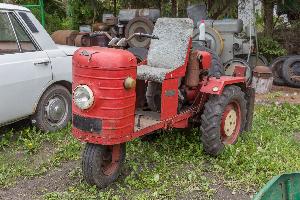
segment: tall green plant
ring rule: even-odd
[[[281,46],[277,41],[270,37],[268,37],[262,36],[264,37],[259,37],[258,44],[259,42],[259,49],[260,53],[266,57],[267,57],[268,60],[271,60],[276,57],[282,56],[287,54],[287,51],[283,48]]]

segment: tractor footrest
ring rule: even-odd
[[[160,113],[148,111],[137,111],[135,114],[135,126],[134,130],[135,132],[145,128],[151,126],[160,122]]]

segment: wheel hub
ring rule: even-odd
[[[222,116],[221,123],[221,138],[223,143],[227,145],[228,144],[233,144],[236,140],[240,132],[241,122],[241,113],[239,105],[237,102],[234,101],[232,102],[226,106]]]
[[[46,113],[47,117],[50,121],[55,123],[61,121],[61,120],[64,116],[66,111],[66,107],[65,102],[61,99],[57,97],[50,99],[47,106],[46,107]]]
[[[236,126],[237,115],[236,111],[232,108],[229,112],[225,118],[224,131],[226,135],[227,136],[229,137],[230,136],[234,133]]]
[[[108,147],[108,148],[105,154],[104,153],[102,160],[103,158],[102,172],[107,176],[109,176],[115,172],[118,166],[121,152],[121,145],[115,145]]]

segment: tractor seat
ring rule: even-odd
[[[193,21],[188,18],[159,18],[156,23],[154,28],[153,35],[159,36],[159,40],[152,39],[151,42],[148,54],[147,65],[138,66],[137,71],[137,80],[147,80],[161,83],[165,80],[166,74],[171,72],[184,65],[186,61],[187,57],[188,50],[193,31]]]

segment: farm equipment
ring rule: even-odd
[[[266,184],[259,193],[255,196],[253,200],[300,200],[300,173],[293,173],[289,174],[285,174],[278,176],[275,177]]]
[[[125,159],[126,143],[136,138],[149,135],[158,130],[166,130],[176,128],[200,127],[202,133],[201,138],[205,151],[209,154],[215,156],[220,154],[226,145],[231,145],[236,142],[240,133],[251,129],[254,101],[254,91],[246,79],[246,66],[236,66],[232,76],[228,76],[215,68],[224,67],[221,65],[213,66],[212,57],[209,52],[192,49],[193,20],[186,18],[159,18],[155,25],[153,35],[147,34],[134,34],[127,38],[122,38],[117,41],[111,40],[108,48],[94,47],[85,47],[78,50],[73,57],[73,125],[72,132],[75,137],[86,144],[82,160],[82,168],[84,177],[87,182],[100,188],[106,187],[118,177]],[[142,37],[149,38],[151,42],[147,59],[138,64],[135,56],[128,51],[123,49],[126,42],[135,37]]]
[[[274,78],[274,83],[281,86],[286,85],[300,88],[300,55],[293,55],[289,56],[282,56],[277,58],[271,63],[270,68],[272,71]]]
[[[207,19],[207,12],[206,5],[202,4],[198,4],[196,5],[192,5],[187,8],[188,17],[194,20],[194,27],[193,40],[194,46],[204,41],[198,41],[199,35],[199,30],[198,28],[201,22],[201,19],[203,19],[205,24],[205,38],[206,46],[219,56],[221,63],[225,66],[225,75],[231,75],[234,71],[235,66],[242,65],[247,67],[247,77],[251,79],[252,70],[257,66],[265,66],[269,64],[266,58],[262,56],[257,54],[257,49],[255,42],[256,41],[255,28],[250,25],[244,28],[244,22],[240,19],[227,19],[219,20]]]
[[[104,35],[99,35],[95,36],[93,32],[105,31],[112,37],[125,37],[127,38],[131,35],[138,32],[140,33],[151,34],[153,30],[155,21],[160,17],[160,11],[157,9],[122,9],[119,13],[118,17],[116,17],[112,14],[103,14],[101,23],[94,23],[92,32],[82,32],[66,30],[60,30],[53,33],[52,36],[53,39],[56,43],[64,45],[69,45],[81,47],[92,46],[108,47],[109,38]],[[136,37],[128,41],[128,47],[143,48],[148,48],[150,44],[150,39],[143,37]],[[75,37],[72,36],[75,35]]]

